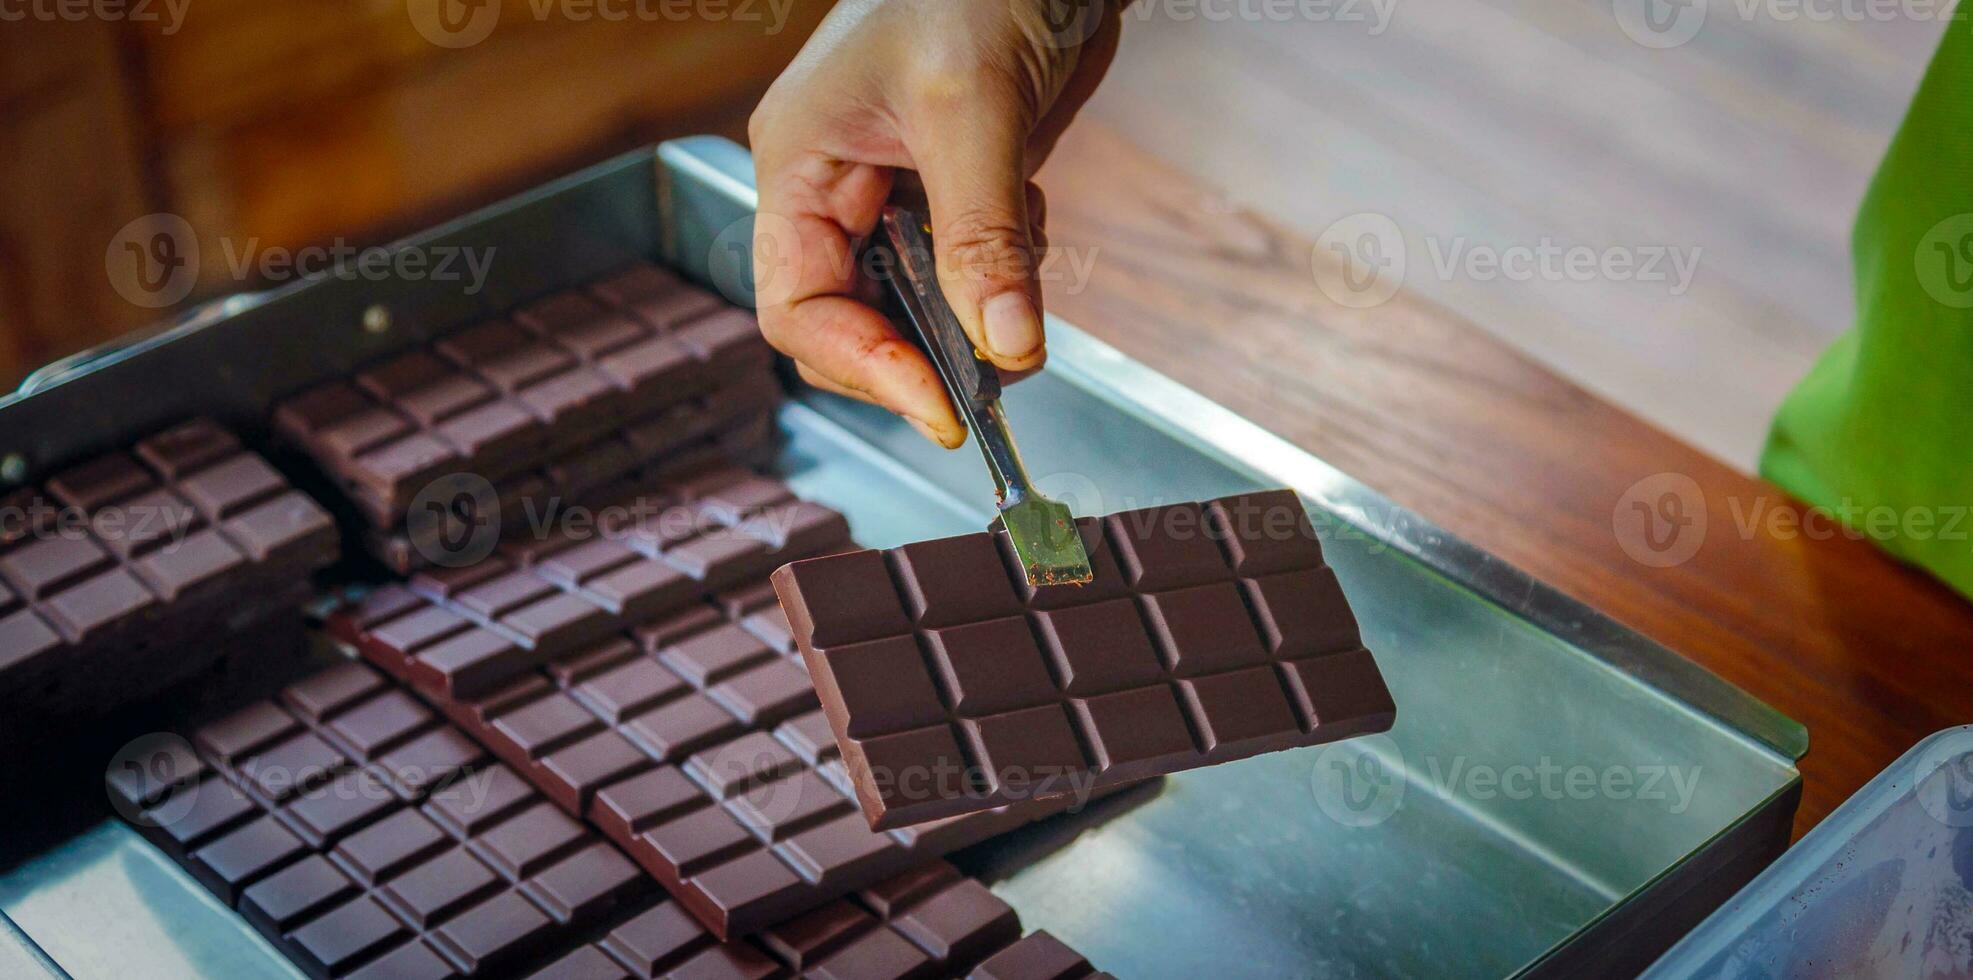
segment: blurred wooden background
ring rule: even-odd
[[[1566,377],[1749,473],[1782,397],[1853,318],[1849,234],[1857,203],[1945,28],[1939,18],[1833,3],[1688,3],[1701,17],[1696,31],[1637,41],[1615,15],[1638,0],[1376,0],[1331,5],[1329,18],[1181,18],[1178,6],[1143,0],[1129,13],[1119,62],[1088,110],[1143,148],[1312,239],[1342,217],[1370,211],[1393,219],[1409,247],[1404,289],[1440,303]],[[1440,273],[1431,250],[1533,247],[1544,241],[1602,251],[1674,247],[1698,258],[1688,289],[1638,278],[1549,279]]]
[[[1748,472],[1778,400],[1852,317],[1847,234],[1857,199],[1942,31],[1938,20],[1811,18],[1783,5],[1712,3],[1702,29],[1683,43],[1655,48],[1628,36],[1614,12],[1625,0],[1359,0],[1310,8],[1229,0],[1137,0],[1115,70],[1086,113],[1152,154],[1312,239],[1341,217],[1371,211],[1394,220],[1410,249],[1405,288],[1447,306],[1546,366]],[[154,318],[110,289],[103,252],[125,222],[158,210],[186,217],[203,242],[256,240],[260,247],[380,242],[636,144],[696,131],[740,135],[750,107],[830,5],[830,0],[697,0],[683,21],[572,21],[595,0],[496,0],[497,25],[483,41],[455,50],[430,42],[413,18],[474,0],[180,0],[191,4],[181,30],[110,22],[0,24],[0,380]],[[1533,247],[1545,242],[1604,251],[1676,248],[1698,257],[1689,290],[1648,281],[1486,278],[1436,269],[1432,249]],[[199,297],[253,287],[207,260]]]
[[[587,4],[500,0],[497,24],[481,41],[455,50],[431,42],[413,19],[431,13],[438,0],[192,0],[180,25],[98,20],[0,23],[0,347],[0,386],[9,386],[31,368],[160,317],[114,292],[104,254],[124,224],[154,211],[185,217],[209,257],[222,239],[261,248],[380,243],[622,150],[687,133],[712,132],[740,137],[753,104],[828,9],[828,0],[732,0],[718,17],[581,20]],[[237,280],[222,260],[201,262],[202,279],[190,302],[258,286]]]
[[[1924,733],[1967,718],[1973,699],[1958,650],[1972,614],[1961,599],[1856,541],[1717,534],[1690,564],[1648,570],[1623,553],[1609,515],[1632,481],[1668,470],[1698,477],[1716,509],[1778,493],[1727,468],[1750,469],[1775,401],[1851,318],[1847,233],[1857,199],[1941,33],[1938,21],[1774,19],[1775,5],[1714,3],[1703,31],[1671,48],[1640,44],[1616,23],[1612,0],[1379,0],[1347,6],[1388,21],[1184,19],[1185,4],[1139,0],[1114,73],[1046,171],[1058,243],[1095,257],[1088,289],[1049,292],[1052,310],[1309,449],[1498,556],[1643,630],[1813,727],[1804,828]],[[441,0],[195,0],[181,32],[119,22],[0,23],[0,381],[155,317],[115,294],[104,252],[126,222],[159,210],[185,216],[208,249],[220,237],[272,246],[382,242],[623,149],[691,131],[740,135],[752,104],[823,14],[829,0],[773,0],[789,17],[780,27],[734,18],[631,24],[533,16],[551,0],[499,0],[499,25],[481,42],[455,50],[430,42],[406,13]],[[1435,274],[1425,243],[1460,239],[1500,249],[1552,239],[1599,249],[1665,245],[1705,250],[1692,290],[1678,296],[1650,283],[1521,281]],[[1394,220],[1414,250],[1403,290],[1384,307],[1343,311],[1315,288],[1311,242],[1336,219],[1369,210]],[[253,288],[210,261],[197,298]],[[1659,432],[1659,427],[1719,457],[1722,467]]]

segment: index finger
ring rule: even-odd
[[[771,345],[836,385],[912,420],[948,448],[963,444],[966,431],[954,413],[938,375],[923,353],[902,337],[886,317],[856,298],[857,279],[854,241],[873,231],[891,186],[890,169],[803,155],[785,164],[770,150],[756,157],[760,201],[755,223],[754,256],[758,311],[763,334]]]

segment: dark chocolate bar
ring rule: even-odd
[[[1390,728],[1396,709],[1297,497],[1287,490],[1133,511],[1077,522],[1097,576],[1088,585],[1030,588],[1003,534],[992,532],[796,562],[775,572],[773,579],[871,827],[895,828],[1029,799],[1045,798]]]
[[[772,414],[783,394],[778,382],[764,372],[690,400],[496,485],[490,506],[498,511],[502,535],[511,541],[531,534],[540,516],[574,505],[596,508],[633,493],[636,488],[678,473],[722,463],[758,462],[773,440]],[[420,521],[392,529],[370,529],[365,538],[371,552],[398,575],[410,575],[435,560],[443,562],[450,553],[445,541],[469,541],[472,528],[460,526],[465,517],[448,513],[443,521]]]
[[[869,980],[974,976],[986,980],[1102,980],[1085,959],[1043,930],[1023,937],[1016,912],[980,883],[939,860],[770,928],[746,942],[719,943],[674,905],[662,904],[629,920],[596,943],[580,947],[534,975],[532,980],[621,980],[628,977],[717,977],[750,980],[799,976],[825,980]]]
[[[465,567],[426,571],[410,579],[408,606],[394,618],[365,625],[355,640],[366,656],[434,693],[455,698],[475,698],[551,659],[577,651],[751,579],[757,579],[782,562],[846,545],[848,524],[832,510],[793,499],[781,484],[736,468],[718,467],[655,485],[591,511],[580,529],[557,523],[540,536],[512,540],[502,554]]]
[[[529,785],[399,687],[359,663],[331,667],[196,731],[191,743],[162,743],[151,757],[106,775],[126,817],[312,977],[493,975],[540,959],[604,924],[630,901],[653,891],[645,877],[614,847],[543,800]]]
[[[410,587],[385,588],[331,621],[372,663],[400,676],[564,808],[598,826],[720,937],[740,935],[821,904],[922,861],[1070,807],[1069,799],[968,815],[941,824],[888,833],[872,832],[856,812],[849,783],[760,562],[740,551],[694,546],[688,524],[642,523],[631,538],[604,537],[531,555],[527,569],[472,570],[441,581],[429,574]],[[563,648],[539,669],[494,686],[464,676],[467,665],[545,661],[519,657],[504,636],[460,625],[467,617],[563,595],[571,583],[580,591],[633,596],[652,590],[686,597],[684,603],[649,604],[637,627]],[[712,474],[673,488],[699,516],[725,525],[774,524],[831,528],[812,540],[817,549],[844,544],[842,519],[825,508],[793,500],[777,480]],[[637,541],[661,544],[660,554],[693,553],[692,565],[732,569],[713,589],[681,586],[675,568],[639,555]]]
[[[750,315],[654,267],[640,266],[589,288],[563,292],[521,307],[508,319],[479,323],[290,398],[276,408],[275,427],[304,450],[341,485],[375,528],[400,527],[414,494],[437,477],[465,471],[496,482],[540,468],[624,428],[661,423],[665,411],[732,384],[767,377],[770,354]]]
[[[781,964],[862,963],[871,951],[849,949],[880,924],[909,940],[927,961],[955,974],[979,962],[1004,962],[1050,937],[1022,937],[1012,909],[941,861],[876,886],[826,919],[789,923],[753,940],[720,944],[608,842],[548,804],[532,787],[393,683],[359,663],[333,666],[198,729],[190,742],[166,739],[105,775],[122,812],[147,837],[239,913],[302,971],[313,977],[406,978],[524,975],[538,969],[543,976],[785,976]]]
[[[193,420],[144,440],[127,453],[112,453],[57,472],[40,489],[26,488],[0,500],[0,719],[3,724],[104,711],[188,677],[211,663],[217,634],[281,610],[266,601],[289,603],[312,572],[336,560],[338,534],[326,513],[226,431],[208,420]]]

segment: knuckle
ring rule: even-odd
[[[779,113],[779,95],[771,88],[750,113],[747,123],[747,132],[750,146],[760,147],[774,131],[773,121]]]
[[[936,46],[931,50],[921,52],[909,71],[912,82],[908,89],[919,103],[948,104],[978,97],[981,87],[980,83],[988,71],[987,63],[971,45]]]
[[[998,57],[963,46],[958,50],[947,50],[926,55],[908,72],[912,83],[906,87],[908,102],[919,119],[940,119],[955,111],[1031,117],[1041,92],[1049,91],[1034,80],[1029,66],[1018,59]]]
[[[789,315],[784,311],[762,308],[758,314],[759,328],[763,338],[771,348],[786,356],[796,357],[795,345],[787,323]]]
[[[949,219],[941,229],[938,246],[953,267],[978,274],[1018,276],[1025,273],[1029,260],[1026,226],[1010,215],[985,209],[965,210]]]

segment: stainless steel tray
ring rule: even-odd
[[[1127,794],[1065,824],[1041,824],[962,854],[1036,928],[1048,928],[1121,977],[1495,975],[1636,970],[1771,860],[1787,842],[1807,739],[1802,727],[1674,654],[1439,530],[1341,473],[1059,321],[1052,321],[1050,367],[1006,398],[1042,487],[1087,514],[1279,484],[1302,492],[1401,709],[1389,735],[1272,755],[1173,777],[1155,791]],[[526,297],[601,273],[633,256],[660,259],[744,301],[752,166],[733,143],[700,137],[612,161],[398,246],[462,244],[496,248],[492,290],[471,298],[413,283],[318,279],[231,304],[215,315],[50,369],[0,406],[0,475],[25,476],[195,411],[256,432],[271,397]],[[54,962],[75,975],[291,975],[278,956],[194,883],[111,820],[0,875],[0,909]],[[843,509],[861,541],[874,547],[981,528],[992,513],[977,455],[938,452],[889,415],[806,391],[783,410],[780,470],[804,493]]]

